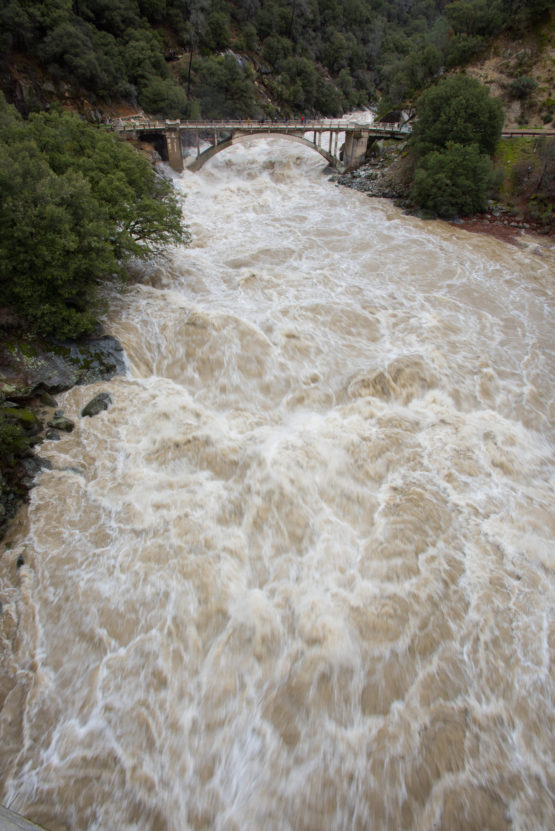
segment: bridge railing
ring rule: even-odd
[[[195,121],[160,119],[152,119],[142,116],[129,116],[122,118],[115,119],[110,126],[118,132],[155,131],[174,129],[185,131],[218,131],[241,130],[256,132],[268,132],[275,130],[282,132],[292,130],[300,131],[337,132],[350,132],[360,130],[368,130],[374,132],[410,134],[412,128],[408,125],[373,123],[363,123],[344,120],[289,119],[277,120],[229,120]]]

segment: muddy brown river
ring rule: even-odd
[[[553,264],[544,257],[451,226],[407,217],[386,201],[372,200],[329,183],[320,156],[280,140],[259,140],[221,153],[201,170],[177,178],[194,243],[143,269],[139,280],[114,301],[105,327],[122,341],[129,365],[126,376],[59,396],[59,405],[78,423],[74,433],[41,446],[50,463],[13,528],[1,559],[0,802],[54,831],[495,831],[555,828],[554,618],[553,387]],[[79,419],[80,408],[101,389],[110,392],[113,406],[95,418]]]

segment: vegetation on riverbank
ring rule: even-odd
[[[417,103],[417,119],[410,143],[410,149],[417,159],[411,190],[411,198],[416,205],[443,217],[451,217],[461,214],[468,215],[485,209],[494,181],[492,158],[501,135],[503,112],[499,101],[490,97],[488,89],[477,81],[464,75],[456,75],[442,81],[422,94]]]
[[[65,342],[29,333],[25,324],[15,314],[0,309],[0,539],[9,520],[34,483],[34,477],[47,463],[34,452],[44,438],[55,440],[60,437],[60,431],[71,431],[74,425],[59,410],[55,395],[78,384],[85,384],[108,379],[125,369],[122,347],[112,336],[98,335]]]
[[[47,422],[41,413],[44,395],[115,373],[123,363],[113,358],[115,346],[106,351],[104,341],[63,343],[64,338],[79,338],[95,330],[100,309],[98,288],[107,281],[124,280],[127,260],[152,257],[170,244],[187,242],[188,233],[182,222],[180,206],[169,183],[159,176],[144,156],[106,130],[92,128],[75,115],[57,110],[34,114],[25,121],[0,93],[0,223],[3,231],[0,246],[0,531],[28,490],[40,465],[31,448],[43,437]],[[62,415],[49,422],[50,428],[65,429]]]
[[[498,144],[495,157],[496,168],[502,172],[497,190],[498,199],[510,210],[523,216],[526,220],[543,225],[546,229],[552,227],[555,219],[555,137],[520,138],[506,139]]]
[[[100,281],[122,277],[126,261],[131,257],[148,258],[173,242],[186,242],[187,233],[182,224],[180,207],[169,184],[156,173],[146,159],[111,133],[89,127],[74,115],[57,111],[34,114],[25,122],[0,94],[0,223],[3,228],[0,265],[0,305],[8,306],[27,321],[29,328],[41,334],[54,334],[62,338],[78,336],[95,328],[98,300],[97,289]]]

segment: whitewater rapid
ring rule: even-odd
[[[547,829],[555,827],[553,698],[555,525],[553,506],[553,267],[546,258],[446,225],[407,217],[385,200],[372,200],[329,183],[320,156],[282,141],[260,139],[217,155],[199,173],[176,176],[193,245],[169,252],[168,260],[143,268],[124,294],[113,299],[106,326],[124,345],[129,372],[106,383],[72,389],[58,400],[76,431],[41,446],[49,462],[1,557],[0,802],[55,831],[262,831],[433,829]],[[94,418],[79,419],[80,408],[101,389],[110,392],[113,406]]]

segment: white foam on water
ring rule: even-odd
[[[216,156],[198,173],[175,177],[193,235],[191,248],[174,250],[115,301],[107,325],[125,346],[130,372],[105,384],[75,388],[59,398],[66,413],[79,421],[75,432],[41,447],[54,469],[42,473],[18,535],[2,559],[2,802],[53,829],[235,829],[246,830],[551,828],[553,824],[553,404],[553,275],[542,258],[444,225],[406,217],[389,204],[329,184],[320,156],[285,142],[257,139]],[[100,388],[109,390],[114,404],[94,419],[78,419],[80,409]]]

